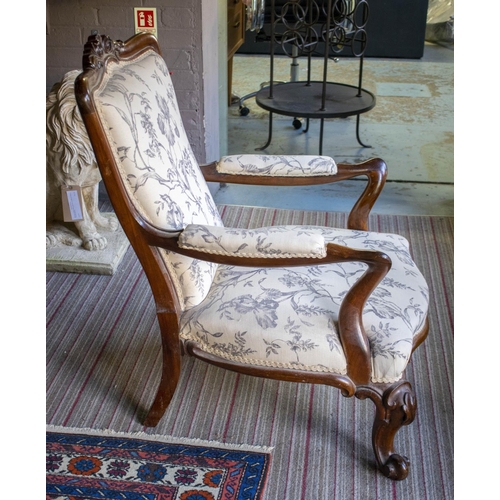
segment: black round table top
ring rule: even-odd
[[[262,88],[256,95],[256,103],[265,110],[283,115],[304,118],[331,118],[352,116],[367,112],[375,106],[375,95],[363,89],[358,94],[358,87],[339,83],[327,82],[325,86],[325,106],[322,110],[323,82],[314,81],[312,82],[288,82],[273,85],[273,97],[270,99],[270,86]]]

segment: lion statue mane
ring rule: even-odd
[[[55,84],[48,95],[46,102],[46,246],[51,247],[61,244],[73,246],[82,246],[89,251],[102,250],[107,246],[107,239],[99,233],[97,228],[114,231],[119,227],[115,214],[100,214],[98,207],[99,183],[101,179],[92,147],[83,123],[75,98],[74,82],[80,71],[74,70],[65,74],[61,82]],[[79,186],[82,192],[83,204],[82,209],[83,219],[69,224],[63,224],[62,195],[61,186]],[[71,231],[72,223],[76,227],[76,232]]]

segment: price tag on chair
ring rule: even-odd
[[[63,220],[66,222],[71,222],[76,221],[83,220],[83,212],[82,208],[83,204],[83,199],[81,190],[81,186],[61,186],[62,195],[63,215]]]

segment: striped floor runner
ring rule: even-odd
[[[415,259],[427,279],[431,290],[430,335],[416,353],[406,373],[414,386],[419,406],[415,423],[399,431],[396,451],[411,458],[412,468],[407,481],[393,483],[375,471],[371,440],[371,429],[374,408],[371,402],[345,398],[334,388],[264,380],[231,373],[190,358],[185,358],[179,387],[170,406],[156,429],[146,429],[139,422],[153,399],[160,372],[160,343],[151,293],[135,254],[129,249],[114,276],[100,276],[47,272],[47,424],[131,432],[136,431],[240,444],[271,446],[275,448],[265,495],[268,500],[328,500],[337,499],[452,500],[453,493],[453,218],[373,215],[370,220],[371,230],[402,234],[409,239]],[[220,206],[226,226],[249,227],[298,223],[345,227],[346,214]]]

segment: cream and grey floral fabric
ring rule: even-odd
[[[139,210],[152,225],[165,230],[183,230],[188,224],[195,223],[217,226],[222,225],[220,216],[189,144],[183,125],[170,75],[163,59],[151,50],[131,64],[116,64],[112,67],[110,75],[101,86],[96,100],[99,104],[98,112],[106,126],[108,136],[116,148],[115,153],[126,181],[126,187]],[[176,287],[186,308],[201,302],[209,290],[217,265],[192,259],[163,250],[163,255],[176,281]]]
[[[214,226],[188,225],[179,238],[179,247],[189,249],[194,249],[211,254],[228,255],[245,257],[286,258],[294,257],[319,258],[326,256],[326,248],[323,236],[314,230],[306,230],[299,226],[276,226],[253,229],[237,229]]]
[[[356,248],[381,250],[389,255],[394,263],[392,269],[370,298],[364,310],[364,324],[372,349],[374,382],[389,382],[399,380],[411,353],[413,336],[422,329],[428,306],[427,284],[410,257],[407,241],[396,235],[304,226],[243,231],[223,229],[219,214],[187,140],[169,73],[163,59],[150,50],[132,63],[114,64],[95,96],[99,112],[124,179],[124,184],[137,208],[150,223],[163,230],[183,232],[182,241],[186,246],[246,255],[257,253],[271,258],[280,252],[316,254],[324,252],[324,242],[332,242]],[[338,310],[345,293],[363,273],[366,266],[360,263],[265,269],[217,265],[161,250],[184,308],[181,320],[181,339],[196,341],[204,349],[221,357],[254,365],[298,368],[320,372],[346,373],[346,361],[337,331]],[[232,173],[264,175],[329,175],[336,172],[335,162],[330,158],[247,155],[226,158],[218,167]],[[277,243],[284,235],[286,244]]]
[[[333,175],[337,173],[337,166],[333,158],[325,156],[295,155],[296,156],[276,155],[260,155],[245,154],[241,155],[232,155],[222,157],[217,164],[217,171],[221,173],[236,175],[275,176],[318,176]]]
[[[246,268],[220,265],[209,293],[203,302],[183,314],[181,334],[183,339],[196,341],[207,351],[224,358],[254,365],[301,369],[342,374],[346,372],[346,361],[337,331],[338,310],[347,291],[364,272],[367,266],[359,262],[288,268]],[[391,270],[370,297],[364,309],[364,326],[370,341],[373,359],[372,378],[373,382],[393,382],[401,377],[412,351],[413,336],[423,328],[428,304],[428,290],[426,282],[410,256],[408,242],[398,235],[329,228],[297,226],[294,230],[315,232],[323,237],[325,241],[360,249],[380,250],[388,254],[393,262]]]

